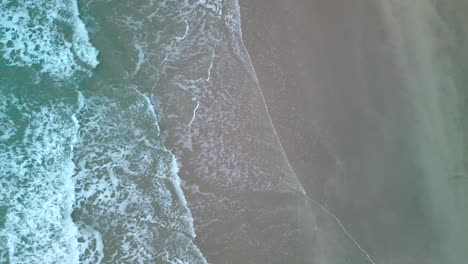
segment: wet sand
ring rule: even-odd
[[[306,191],[311,198],[324,205],[340,219],[349,232],[377,263],[441,263],[445,261],[443,240],[445,229],[438,226],[432,215],[429,193],[424,182],[424,172],[419,165],[416,141],[417,136],[415,126],[417,116],[403,76],[397,64],[396,51],[390,30],[376,2],[369,0],[345,1],[296,0],[292,1],[270,0],[240,1],[244,41],[251,57],[275,127],[288,158]]]
[[[160,110],[171,115],[162,115],[159,123],[163,131],[169,131],[165,145],[171,149],[180,163],[179,175],[183,181],[184,193],[193,216],[197,237],[195,242],[209,263],[334,263],[373,263],[346,232],[334,216],[309,199],[287,159],[270,120],[265,103],[248,55],[241,39],[238,12],[235,1],[230,1],[223,7],[225,20],[220,23],[216,20],[216,27],[222,26],[219,40],[210,47],[190,58],[190,64],[185,61],[172,63],[164,76],[166,85],[158,90]],[[205,81],[195,85],[181,81],[179,73],[188,73],[192,78],[201,75]],[[200,66],[199,70],[194,69],[193,64]],[[193,47],[188,40],[189,49]]]

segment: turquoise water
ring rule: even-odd
[[[78,3],[74,0],[22,0],[0,2],[0,120],[2,127],[0,136],[0,263],[205,263],[205,259],[193,242],[195,236],[192,217],[180,185],[177,162],[174,155],[163,145],[163,136],[158,124],[159,112],[154,91],[165,84],[158,79],[164,73],[167,59],[178,52],[176,45],[183,37],[186,28],[183,22],[204,3],[189,4],[178,1],[151,1],[125,4],[120,1],[85,1]],[[157,18],[141,13],[159,10]]]
[[[239,11],[236,1],[129,0],[2,0],[0,7],[0,263],[207,263],[206,256],[209,260],[260,263],[327,261],[331,263],[373,263],[372,252],[367,253],[350,234],[340,220],[324,206],[308,200],[283,151],[267,113],[254,70],[241,38]],[[452,35],[443,30],[453,27],[449,9],[443,14],[427,1],[416,4],[396,0],[386,7],[395,50],[418,121],[415,128],[418,163],[423,171],[431,221],[440,229],[431,231],[441,235],[441,258],[459,264],[465,253],[466,237],[457,235],[466,231],[464,221],[466,214],[465,142],[458,121],[464,119],[460,110],[465,103],[461,100],[463,77],[457,76],[454,84],[447,71],[463,68],[464,58],[459,58],[460,65],[450,66],[458,57],[440,59],[444,44],[435,32]],[[198,224],[197,231],[201,238],[196,237],[194,223]],[[184,182],[178,176],[185,174]]]

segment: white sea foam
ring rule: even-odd
[[[136,63],[135,69],[132,74],[132,76],[133,76],[138,73],[142,65],[145,61],[145,53],[146,45],[141,43],[137,40],[134,40],[134,45],[136,52],[137,50],[138,59]]]
[[[0,114],[2,121],[13,125],[17,129],[12,130],[7,142],[0,141],[0,210],[5,210],[0,231],[0,263],[78,263],[78,230],[71,218],[72,207],[74,200],[74,186],[71,178],[75,166],[72,161],[73,146],[79,125],[73,117],[73,109],[60,103],[37,106],[24,100],[17,99],[11,95],[1,95],[0,96]],[[17,116],[11,113],[21,113]]]
[[[16,98],[12,97],[1,96],[0,99],[0,124],[2,124],[2,128],[0,131],[0,142],[2,141],[6,141],[12,137],[13,137],[17,130],[17,129],[13,121],[8,115],[8,105],[18,103],[16,102]]]
[[[182,37],[176,37],[177,42],[178,41],[181,41],[185,39],[187,36],[189,29],[189,25],[186,19],[185,18],[184,22],[186,26],[185,31]]]
[[[102,236],[100,232],[89,225],[80,225],[79,228],[79,235],[78,239],[79,243],[78,248],[80,255],[80,264],[98,264],[103,262],[104,256],[104,250],[103,245]]]
[[[83,243],[81,250],[88,259],[86,247],[90,245],[95,249],[112,247],[112,255],[104,256],[103,261],[115,263],[121,262],[142,263],[153,261],[160,263],[200,263],[204,260],[193,242],[195,234],[192,224],[192,218],[180,186],[180,180],[177,175],[178,167],[174,156],[162,146],[157,125],[157,117],[149,97],[144,95],[133,87],[125,97],[125,100],[113,99],[96,96],[86,99],[80,118],[82,122],[76,160],[78,166],[77,173],[74,178],[76,183],[76,198],[75,209],[79,224],[85,226],[93,225],[93,231],[88,233],[98,232],[104,243],[99,247],[93,243]]]
[[[73,38],[73,48],[77,57],[82,61],[90,66],[94,68],[98,65],[97,55],[98,53],[96,49],[92,46],[89,40],[88,33],[85,26],[83,22],[79,17],[79,12],[78,7],[77,0],[72,0],[71,2],[73,17],[73,25],[74,29]]]
[[[193,97],[195,98],[191,98],[193,99],[191,100],[196,102],[196,105],[194,109],[193,110],[192,118],[191,119],[188,125],[186,126],[190,127],[193,123],[196,117],[196,113],[200,105],[199,99],[198,101],[197,98]]]
[[[21,67],[38,66],[42,73],[47,73],[58,78],[68,78],[78,71],[89,72],[90,68],[94,67],[98,64],[97,57],[98,51],[89,43],[88,34],[83,23],[79,17],[78,8],[76,0],[21,0],[13,2],[8,0],[0,2],[0,53],[8,65]]]

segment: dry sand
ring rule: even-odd
[[[289,159],[308,195],[334,212],[351,234],[374,259],[376,263],[443,263],[441,239],[444,230],[437,230],[431,216],[431,210],[422,179],[423,173],[418,166],[413,121],[415,117],[410,98],[394,57],[395,49],[390,40],[390,33],[375,2],[370,0],[330,0],[251,0],[241,2],[242,23],[244,40],[251,57],[275,127]]]

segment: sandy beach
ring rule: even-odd
[[[468,110],[468,59],[467,0],[190,0],[86,1],[35,0],[31,1],[0,1],[0,263],[299,264],[465,264],[468,257]]]
[[[169,84],[159,91],[162,112],[172,115],[163,115],[159,123],[163,130],[168,129],[166,144],[176,156],[181,167],[179,173],[188,205],[193,216],[197,236],[195,242],[209,263],[344,263],[372,263],[372,260],[343,227],[337,218],[314,200],[310,200],[289,162],[273,127],[249,56],[241,39],[237,3],[233,1],[223,8],[231,13],[225,15],[231,19],[222,28],[221,40],[216,42],[211,49],[201,48],[201,52],[193,57],[189,63],[184,61],[172,63],[163,82]],[[195,85],[178,80],[182,71],[191,77],[202,76],[203,83]],[[201,70],[194,70],[193,63],[197,64]],[[188,40],[187,48],[194,49]]]
[[[396,50],[390,29],[375,1],[366,0],[350,1],[311,1],[307,0],[279,1],[254,0],[241,2],[241,10],[244,41],[251,57],[276,130],[289,159],[308,195],[334,213],[360,245],[372,256],[376,263],[441,263],[446,260],[444,233],[449,232],[447,228],[440,228],[431,214],[430,193],[424,183],[424,171],[419,167],[416,143],[417,133],[415,127],[417,116],[401,70],[397,65]]]

